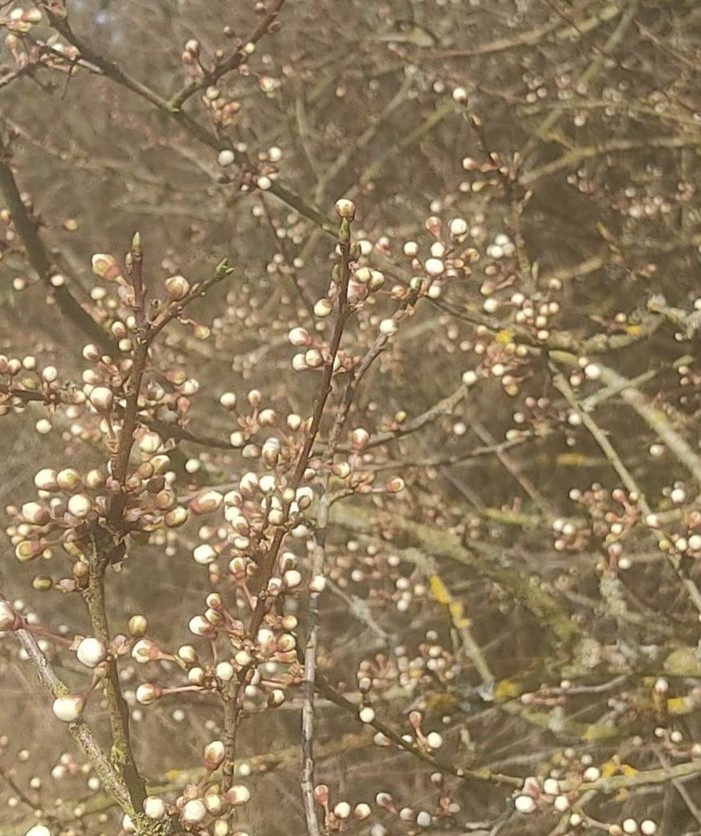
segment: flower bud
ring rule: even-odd
[[[22,505],[21,510],[22,517],[30,524],[39,526],[44,525],[50,520],[50,514],[47,508],[40,503],[36,502],[29,502]]]
[[[309,345],[311,338],[309,333],[304,327],[295,327],[289,331],[288,338],[289,341],[292,346],[299,347]]]
[[[148,622],[145,616],[136,614],[130,618],[128,624],[128,629],[131,636],[136,638],[144,636],[148,628]]]
[[[369,443],[370,437],[369,433],[363,428],[356,428],[351,434],[351,446],[357,451],[364,449],[367,445]]]
[[[84,709],[86,702],[85,698],[79,695],[66,694],[58,697],[54,700],[52,708],[53,712],[57,719],[63,722],[70,723],[75,722],[81,715]]]
[[[153,796],[147,796],[143,802],[143,809],[146,816],[152,819],[163,819],[166,813],[166,806],[164,801],[160,798]]]
[[[204,749],[204,760],[206,769],[210,771],[214,771],[223,763],[225,756],[225,747],[222,741],[219,740],[215,740],[206,745]]]
[[[84,494],[75,494],[69,498],[67,505],[67,509],[70,514],[80,519],[86,518],[90,513],[92,509],[92,504],[89,497]]]
[[[73,468],[66,468],[59,471],[56,477],[56,483],[61,490],[68,491],[72,491],[78,489],[82,484],[82,480],[78,471]]]
[[[145,705],[150,705],[162,696],[162,689],[151,683],[144,683],[137,688],[135,696],[138,703]]]
[[[229,166],[233,164],[235,160],[235,156],[232,150],[228,149],[224,149],[219,152],[217,159],[219,165],[223,167]]]
[[[114,395],[111,389],[104,386],[95,386],[90,392],[88,399],[97,412],[106,413],[111,410],[114,402]]]
[[[107,652],[103,643],[94,637],[85,637],[80,643],[77,649],[76,654],[79,661],[88,668],[94,668],[102,662],[107,657]]]
[[[192,799],[185,804],[182,811],[182,822],[189,825],[201,823],[207,815],[207,810],[203,801],[199,799]]]
[[[170,299],[177,301],[184,299],[188,294],[190,290],[190,285],[186,278],[180,275],[176,275],[170,277],[165,280],[164,285],[167,293]]]
[[[339,217],[345,220],[352,221],[354,220],[356,212],[356,207],[352,200],[345,199],[339,199],[335,205],[335,210]]]
[[[321,319],[327,317],[333,312],[333,302],[325,297],[316,302],[314,306],[314,315]]]
[[[37,472],[34,478],[34,483],[38,490],[43,490],[49,492],[57,491],[58,487],[56,480],[57,475],[55,470],[46,468]]]
[[[94,254],[92,257],[92,270],[94,274],[101,278],[108,280],[117,280],[121,275],[121,271],[116,258],[110,254]]]
[[[219,509],[223,500],[223,495],[217,491],[209,489],[201,492],[192,500],[189,507],[194,514],[200,514],[211,513]]]
[[[232,806],[240,806],[246,803],[250,800],[250,792],[244,785],[234,785],[229,789],[225,795],[226,801]]]

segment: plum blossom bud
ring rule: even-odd
[[[199,799],[192,799],[185,804],[182,811],[182,819],[185,824],[198,824],[202,822],[207,815],[207,810],[203,801]]]
[[[219,165],[223,167],[229,166],[233,164],[235,160],[235,156],[233,151],[229,149],[224,149],[219,152],[217,159]]]
[[[57,719],[66,723],[71,723],[76,721],[81,715],[84,709],[86,702],[85,698],[81,695],[65,694],[56,698],[53,703],[52,710]]]
[[[34,478],[34,483],[38,490],[43,490],[49,492],[53,492],[59,489],[56,480],[57,475],[55,470],[46,468],[37,472]]]
[[[170,299],[177,301],[184,299],[188,294],[190,290],[190,285],[186,278],[181,275],[175,275],[167,278],[164,283],[166,291]]]
[[[88,399],[97,412],[106,413],[111,410],[114,402],[114,395],[111,389],[104,386],[95,386],[90,392]]]
[[[224,661],[218,663],[215,669],[216,678],[223,682],[229,682],[233,678],[235,671],[233,665],[229,662]]]
[[[387,482],[387,489],[389,492],[396,493],[401,492],[405,487],[405,481],[400,477],[394,477]]]
[[[365,724],[371,724],[375,719],[375,713],[374,709],[369,706],[365,706],[360,709],[358,716],[361,722]]]
[[[197,515],[214,512],[221,506],[223,499],[223,495],[215,490],[209,489],[201,492],[192,500],[189,507],[192,512]]]
[[[232,806],[240,806],[246,803],[250,800],[250,791],[244,785],[233,785],[227,792],[225,796],[227,802]]]
[[[165,803],[162,799],[155,796],[147,796],[143,802],[143,809],[146,816],[152,819],[163,819],[166,813],[166,807]]]
[[[155,432],[148,431],[143,433],[139,439],[138,444],[139,450],[146,455],[153,455],[159,450],[162,444],[162,438]]]
[[[56,479],[57,485],[61,490],[70,491],[78,489],[82,484],[82,480],[80,474],[73,468],[65,468],[58,472]]]
[[[26,562],[35,559],[42,553],[43,549],[39,542],[25,540],[18,543],[15,547],[15,557],[21,562]]]
[[[289,341],[292,346],[299,347],[308,345],[311,339],[309,332],[304,327],[295,327],[289,331],[288,336]]]
[[[285,572],[283,576],[283,581],[285,588],[289,590],[296,588],[301,584],[302,578],[301,574],[298,570],[290,569]]]
[[[184,524],[188,518],[188,514],[187,510],[179,506],[167,512],[164,517],[164,524],[169,528],[175,528]]]
[[[381,334],[388,337],[392,336],[396,334],[398,330],[398,326],[396,320],[388,318],[381,321],[379,328]]]
[[[229,392],[225,392],[220,396],[219,401],[222,406],[226,409],[231,410],[235,408],[237,401],[237,397],[235,393]]]
[[[145,705],[149,705],[155,702],[162,694],[162,690],[157,685],[150,683],[144,683],[137,688],[135,696],[138,703]]]
[[[137,614],[131,617],[128,622],[128,629],[131,636],[136,638],[144,636],[148,628],[148,622],[145,616]]]
[[[368,818],[371,814],[371,810],[370,806],[366,803],[358,803],[354,809],[353,814],[355,818],[362,821]]]
[[[213,627],[203,616],[195,616],[188,622],[188,628],[194,635],[201,636],[207,635],[213,632]]]
[[[467,234],[468,230],[468,225],[466,220],[462,218],[456,218],[450,221],[449,232],[452,239],[459,240]]]
[[[347,819],[351,814],[351,809],[350,805],[346,802],[340,802],[335,805],[333,812],[335,816],[340,819]]]
[[[134,646],[131,651],[132,658],[139,664],[144,664],[157,659],[160,657],[160,651],[157,645],[152,641],[148,639],[140,639]]]
[[[425,269],[427,274],[432,277],[435,278],[443,274],[445,268],[445,264],[441,259],[432,257],[426,260],[425,265]]]
[[[95,637],[87,637],[82,639],[76,651],[77,659],[84,665],[89,668],[94,668],[102,662],[107,657],[107,652],[103,643]]]
[[[467,92],[464,87],[455,87],[452,93],[452,97],[455,102],[459,104],[466,104],[468,100]]]
[[[385,278],[384,274],[380,271],[376,270],[371,270],[371,278],[368,287],[370,291],[375,292],[383,287],[385,283]]]
[[[196,563],[200,565],[208,565],[214,563],[218,557],[216,550],[209,544],[204,543],[197,546],[193,551],[193,557]]]
[[[333,302],[327,298],[322,298],[315,303],[314,308],[314,315],[321,319],[327,317],[333,312]]]
[[[68,512],[74,516],[81,519],[87,517],[92,509],[92,504],[88,496],[84,494],[75,494],[69,498],[67,505]]]
[[[110,254],[94,254],[92,257],[92,270],[94,274],[101,278],[108,280],[116,280],[120,278],[121,274],[121,270],[116,258]]]
[[[215,740],[206,745],[204,749],[204,759],[205,767],[210,771],[214,771],[223,763],[225,756],[225,747],[222,741],[219,740]]]
[[[335,205],[335,209],[340,218],[350,221],[354,220],[356,212],[356,207],[352,200],[344,199],[339,199]]]
[[[443,743],[443,739],[441,735],[437,732],[430,732],[426,737],[426,743],[429,748],[433,750],[439,749]]]
[[[364,449],[369,442],[370,438],[368,431],[363,428],[357,428],[351,432],[351,445],[355,451]]]
[[[326,586],[326,579],[324,575],[318,574],[311,579],[309,584],[309,588],[310,592],[315,593],[319,593],[323,592]]]
[[[515,798],[514,803],[515,808],[519,813],[526,814],[533,813],[536,809],[536,803],[534,799],[526,795],[520,795]]]
[[[41,503],[35,502],[29,502],[22,505],[21,509],[22,517],[29,523],[33,525],[44,525],[50,520],[50,512]]]

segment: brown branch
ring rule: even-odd
[[[180,108],[175,107],[164,98],[146,85],[126,73],[115,63],[106,59],[81,38],[74,33],[66,17],[56,14],[48,0],[42,0],[41,5],[50,23],[62,37],[76,48],[84,59],[95,66],[106,77],[115,83],[129,90],[150,103],[167,116],[175,121],[195,139],[217,152],[226,148],[233,151],[236,163],[240,168],[247,164],[246,158],[231,145],[203,127]],[[319,210],[307,204],[300,196],[293,193],[277,182],[273,182],[268,191],[299,214],[314,223],[327,234],[335,235],[335,230]]]
[[[177,110],[196,92],[214,84],[225,75],[239,68],[249,58],[245,48],[249,44],[256,44],[268,31],[277,18],[285,0],[273,0],[272,4],[257,26],[241,43],[229,58],[216,66],[210,71],[206,72],[201,80],[188,83],[168,101],[170,107]]]
[[[62,313],[72,322],[93,342],[99,345],[114,357],[119,356],[116,342],[88,312],[78,302],[65,284],[54,285],[50,279],[57,273],[48,250],[39,235],[35,221],[31,218],[24,204],[11,166],[9,148],[0,140],[0,188],[11,215],[17,233],[22,241],[30,264],[55,300]]]

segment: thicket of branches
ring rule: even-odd
[[[701,834],[701,666],[699,366],[701,315],[698,175],[701,140],[701,9],[694,0],[493,0],[218,2],[0,1],[0,395],[4,542],[0,589],[3,707],[0,717],[0,836],[224,834]]]

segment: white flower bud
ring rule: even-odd
[[[250,792],[244,785],[234,785],[226,792],[226,800],[233,806],[240,806],[246,803],[250,800]]]
[[[375,719],[375,713],[374,709],[368,706],[363,706],[360,710],[358,715],[361,722],[365,724],[372,723]]]
[[[90,392],[88,399],[96,411],[105,413],[110,411],[114,402],[114,395],[111,389],[104,386],[95,386]]]
[[[536,803],[534,799],[529,796],[524,795],[520,795],[515,798],[514,803],[515,808],[519,813],[526,814],[533,813],[536,809]]]
[[[344,199],[339,199],[335,205],[335,209],[338,215],[343,219],[351,221],[355,218],[356,207],[352,200]]]
[[[157,686],[151,683],[144,683],[137,688],[135,696],[137,702],[143,705],[149,705],[156,701],[161,695],[161,689]]]
[[[388,318],[381,321],[379,327],[380,333],[387,337],[392,336],[396,334],[398,330],[398,326],[396,321],[392,318]]]
[[[164,801],[160,798],[153,796],[147,796],[143,802],[143,809],[146,816],[152,819],[163,819],[166,813],[166,806]]]
[[[204,749],[204,760],[206,768],[211,771],[215,770],[223,763],[225,756],[225,747],[223,742],[219,740],[215,740],[206,745]]]
[[[75,494],[69,498],[67,505],[68,512],[77,518],[86,518],[92,509],[92,504],[89,498],[83,494]]]
[[[321,319],[327,317],[333,312],[333,302],[329,299],[324,297],[316,302],[314,306],[314,315]]]
[[[192,799],[185,804],[182,811],[182,819],[185,824],[197,824],[202,822],[207,815],[207,810],[203,801],[199,799]]]
[[[34,825],[24,836],[52,836],[52,832],[46,826],[42,825]]]
[[[441,259],[435,258],[430,258],[426,260],[425,267],[426,273],[430,276],[434,278],[442,275],[445,269],[444,263]]]
[[[217,159],[219,165],[223,167],[229,166],[233,164],[235,160],[235,156],[233,152],[229,149],[224,149],[219,152]]]
[[[52,710],[57,719],[66,723],[71,723],[76,721],[81,715],[85,706],[86,702],[85,698],[79,695],[66,694],[56,698],[53,703]]]
[[[52,492],[57,490],[58,486],[56,480],[57,475],[55,470],[46,468],[37,472],[34,478],[34,483],[37,489]]]
[[[76,651],[77,659],[84,665],[89,668],[93,668],[100,664],[106,658],[107,654],[106,648],[101,641],[94,637],[87,637],[82,639]]]
[[[186,278],[181,275],[175,275],[167,278],[164,283],[165,288],[168,295],[172,300],[179,301],[186,297],[190,290],[190,285]]]

